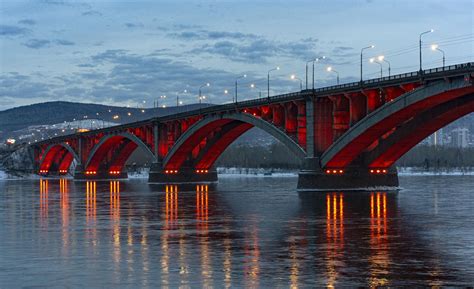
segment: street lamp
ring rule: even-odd
[[[204,87],[208,87],[212,85],[208,82],[209,83],[206,83],[200,86],[199,89],[199,104],[201,104],[201,100],[205,99],[207,97],[203,96],[202,97],[201,89]],[[201,109],[201,106],[199,106],[199,109]]]
[[[305,73],[306,79],[306,89],[308,89],[308,64],[314,61],[314,59],[312,59],[306,62],[306,75]]]
[[[360,80],[362,83],[363,79],[363,51],[367,49],[375,48],[374,44],[369,46],[365,47],[361,49],[360,58]]]
[[[430,30],[420,33],[419,38],[419,59],[420,69],[420,73],[422,70],[422,36],[426,34],[434,32],[434,29],[430,29]]]
[[[163,100],[166,99],[166,95],[160,95],[160,98],[158,98]],[[156,107],[159,108],[159,101],[157,98],[156,103]]]
[[[299,80],[300,84],[300,90],[302,90],[302,80],[299,78],[295,76],[297,75],[293,74],[290,76],[291,81],[292,80]]]
[[[252,83],[251,85],[250,83],[250,88],[252,89],[257,88],[256,84]],[[260,89],[259,94],[259,98],[261,98],[261,94],[262,94]]]
[[[445,66],[445,54],[444,50],[440,49],[438,44],[433,44],[432,43],[431,48],[434,51],[438,51],[442,53],[442,57],[443,69]]]
[[[382,79],[383,75],[383,65],[374,58],[370,58],[369,61],[371,63],[376,63],[380,65],[380,76]]]
[[[336,73],[337,79],[337,85],[339,85],[339,72],[333,69],[334,68],[330,66],[325,69],[329,72],[333,72]]]
[[[179,100],[179,92],[177,92],[176,95],[176,105],[178,106],[183,103],[183,102]],[[185,89],[184,88],[183,93],[187,93],[187,89]]]
[[[386,58],[382,55],[381,55],[376,58],[380,61],[383,61],[387,63],[388,65],[388,75],[390,78],[391,74],[391,63],[385,59]]]
[[[281,68],[278,66],[272,69],[268,70],[267,75],[267,97],[270,98],[270,72],[277,70],[278,70]]]
[[[321,59],[325,59],[327,57],[323,56],[322,57],[318,57],[313,60],[312,67],[312,88],[314,91],[315,81],[315,62],[317,62]]]
[[[240,75],[237,79],[236,77],[235,84],[235,103],[237,103],[238,102],[237,93],[238,80],[242,78],[246,78],[248,76],[245,74],[241,76]]]

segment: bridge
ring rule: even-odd
[[[255,127],[262,129],[283,143],[303,164],[299,174],[298,190],[329,190],[389,186],[398,187],[398,177],[394,163],[404,154],[421,141],[444,126],[469,113],[474,112],[474,62],[466,63],[316,89],[308,89],[297,92],[235,103],[218,105],[187,112],[75,134],[60,136],[32,144],[38,174],[47,176],[68,174],[73,161],[76,165],[73,174],[75,179],[103,179],[126,178],[125,163],[138,146],[148,155],[150,162],[149,183],[193,183],[217,181],[217,173],[212,165],[230,144],[249,129]]]

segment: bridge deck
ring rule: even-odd
[[[152,118],[140,121],[79,133],[64,135],[34,143],[40,145],[45,143],[60,142],[74,135],[88,136],[100,133],[105,133],[135,127],[154,122],[158,123],[205,114],[210,114],[254,107],[269,104],[300,100],[305,99],[312,96],[317,98],[346,93],[379,88],[416,82],[427,82],[439,79],[462,75],[474,72],[474,61],[465,63],[430,69],[419,71],[405,73],[384,77],[349,83],[314,89],[302,90],[302,91],[278,95],[275,96],[243,101],[236,103],[232,103],[212,106],[181,113]]]

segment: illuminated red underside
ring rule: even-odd
[[[358,156],[374,142],[383,135],[395,127],[403,123],[409,119],[435,106],[440,104],[473,92],[473,87],[466,87],[435,95],[403,109],[396,113],[391,115],[380,121],[371,127],[354,139],[334,156],[325,166],[328,167],[344,168],[348,165]]]
[[[424,139],[443,127],[469,113],[474,112],[474,98],[473,100],[445,113],[442,114],[435,117],[428,122],[422,123],[406,137],[400,140],[383,153],[376,158],[369,166],[374,168],[387,167],[392,165],[401,157],[412,148]]]

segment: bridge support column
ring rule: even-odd
[[[299,172],[297,191],[337,191],[341,190],[348,191],[354,191],[395,188],[399,186],[397,170],[395,166],[385,170],[370,169],[364,166],[350,166],[343,170],[335,169],[323,169],[319,164],[319,158],[307,158],[304,169]]]
[[[210,183],[217,182],[217,171],[213,169],[211,170],[198,170],[190,168],[182,168],[179,170],[166,170],[162,169],[160,163],[156,163],[156,167],[152,167],[155,165],[154,163],[150,169],[149,178],[148,182],[158,184],[171,184],[186,183],[190,184],[195,183]]]
[[[123,168],[118,174],[111,174],[110,172],[102,171],[97,171],[92,174],[85,171],[83,165],[79,164],[77,164],[74,173],[74,179],[79,180],[108,180],[123,179],[127,179],[128,175],[127,171]]]

